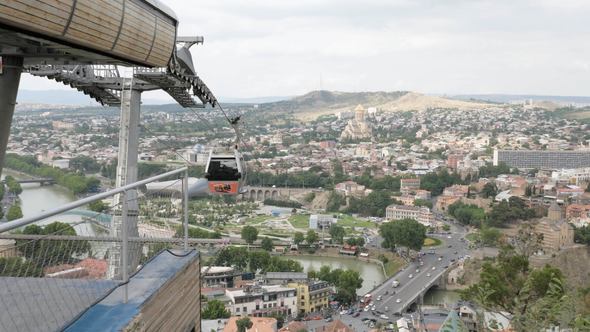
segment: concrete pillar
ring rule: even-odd
[[[0,83],[0,174],[1,176],[8,141],[9,137],[12,120],[16,103],[17,94],[23,65],[23,58],[15,56],[0,56],[1,60]]]
[[[141,91],[131,90],[129,84],[127,84],[121,94],[121,108],[117,171],[116,176],[116,187],[120,187],[137,181],[138,176],[137,171],[140,111],[141,97]],[[127,216],[120,215],[114,216],[111,226],[111,236],[120,237],[122,233],[122,228],[125,223],[127,227],[126,235],[130,237],[135,237],[139,236],[138,231],[137,218],[139,209],[137,199],[138,195],[136,190],[130,190],[124,195],[119,195],[115,196],[113,203],[117,211],[122,211],[122,199],[124,196],[127,202]],[[123,261],[121,255],[122,248],[121,243],[116,243],[111,251],[109,258],[109,278],[122,278],[122,265]],[[134,272],[139,263],[141,252],[141,247],[137,242],[129,243],[127,262],[127,268],[130,273]]]

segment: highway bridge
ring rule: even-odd
[[[421,260],[422,266],[418,261],[412,262],[406,267],[369,292],[375,305],[375,310],[364,311],[361,317],[369,317],[373,318],[383,314],[389,317],[398,316],[405,312],[415,304],[421,304],[427,291],[433,287],[445,285],[447,273],[459,259],[467,254],[467,245],[461,234],[454,234],[452,235],[441,235],[435,236],[443,241],[444,244],[434,249],[434,253],[429,254],[430,249],[423,248],[424,255]],[[392,284],[394,280],[399,281],[399,286],[394,288]],[[380,296],[381,300],[377,300]]]

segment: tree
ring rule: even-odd
[[[245,241],[250,245],[256,241],[258,237],[258,231],[255,227],[251,226],[246,226],[242,228],[241,233],[241,238]]]
[[[317,233],[313,230],[309,229],[306,235],[306,242],[310,245],[311,245],[318,241],[319,237]]]
[[[245,332],[252,327],[253,324],[249,318],[250,317],[246,317],[239,319],[236,321],[237,331],[238,332]]]
[[[43,277],[43,269],[39,267],[34,263],[30,261],[25,260],[20,257],[0,257],[0,276],[5,277]]]
[[[5,188],[4,183],[0,182],[0,200],[1,202],[3,198],[5,193]]]
[[[272,239],[266,237],[262,239],[261,244],[261,248],[267,251],[272,251],[274,246]]]
[[[413,219],[403,219],[382,224],[379,231],[384,240],[382,245],[386,248],[394,249],[399,246],[403,246],[407,248],[408,252],[411,249],[418,251],[421,249],[426,237],[426,227]]]
[[[344,304],[349,304],[356,301],[356,290],[362,287],[363,280],[358,271],[337,269],[332,270],[329,266],[323,265],[315,275],[318,278],[332,284],[336,287],[336,294],[335,299]]]
[[[415,205],[413,206],[424,206],[429,208],[432,209],[433,205],[431,201],[422,199],[415,199],[413,204]]]
[[[485,227],[480,230],[479,235],[481,241],[484,245],[489,246],[494,246],[497,244],[501,237],[501,233],[498,229],[489,227]]]
[[[232,315],[226,308],[222,301],[216,300],[211,300],[207,302],[207,303],[201,315],[201,319],[219,319],[228,318]]]
[[[497,195],[498,191],[498,189],[494,182],[487,182],[483,187],[481,193],[484,198],[493,197],[494,197]]]
[[[334,241],[341,244],[343,241],[344,236],[346,233],[343,227],[338,225],[332,225],[329,232],[332,239]]]
[[[294,244],[298,245],[304,241],[305,239],[305,238],[304,234],[300,232],[296,232],[293,237],[293,240]]]
[[[586,322],[576,317],[576,303],[565,287],[563,275],[559,269],[547,265],[541,269],[530,269],[528,258],[524,255],[520,254],[511,247],[507,246],[502,249],[495,262],[484,262],[480,276],[480,281],[461,292],[461,298],[475,302],[484,309],[496,312],[509,312],[513,317],[511,324],[518,331],[540,331],[552,327],[566,327],[578,324],[587,326]]]
[[[26,258],[34,263],[38,266],[43,267],[50,265],[68,264],[72,264],[78,261],[77,257],[88,253],[91,249],[90,243],[85,240],[76,241],[56,240],[39,240],[35,241],[23,240],[17,240],[17,245]],[[33,224],[24,228],[23,234],[36,235],[57,235],[76,236],[77,234],[74,228],[69,224],[56,221],[42,227]]]
[[[8,192],[9,192],[15,195],[20,195],[22,192],[22,188],[20,184],[14,177],[10,176],[6,176],[5,179],[6,185],[8,188]]]
[[[89,205],[89,209],[92,211],[101,213],[105,211],[109,208],[109,205],[105,203],[102,201],[94,201],[96,202],[91,202]]]
[[[20,206],[16,205],[12,205],[9,209],[6,215],[7,220],[10,221],[22,218],[23,216]]]

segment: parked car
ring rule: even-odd
[[[401,299],[398,298],[396,301],[396,303],[401,303]]]

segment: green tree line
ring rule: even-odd
[[[81,194],[89,192],[96,191],[100,185],[100,181],[93,177],[87,177],[80,173],[67,171],[42,164],[36,160],[35,156],[21,156],[14,154],[6,154],[5,165],[8,168],[20,171],[32,175],[45,178],[52,178],[59,184],[69,189],[75,194]]]

